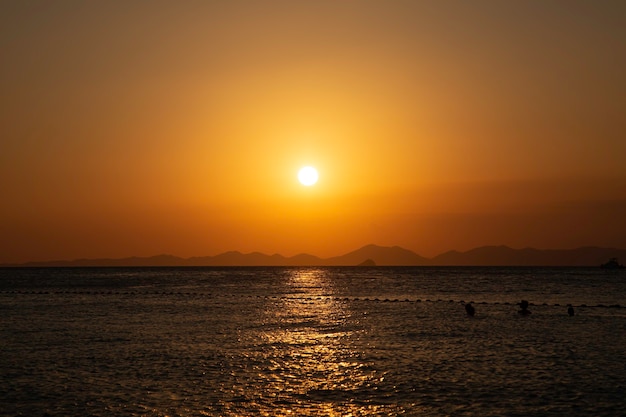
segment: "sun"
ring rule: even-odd
[[[307,186],[311,186],[315,184],[318,180],[318,174],[317,170],[313,167],[309,166],[305,166],[300,169],[298,173],[298,178],[301,184]]]

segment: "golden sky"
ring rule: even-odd
[[[565,249],[588,245],[626,247],[626,1],[393,1],[343,0],[289,1],[0,1],[0,262],[171,254],[184,257],[210,255],[233,250],[293,255],[304,252],[326,257],[341,254],[370,243],[403,246],[425,256],[484,245]],[[307,188],[297,182],[297,170],[304,165],[315,165],[321,175],[317,184]]]

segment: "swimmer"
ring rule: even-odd
[[[521,308],[518,312],[518,314],[525,316],[530,315],[531,313],[528,309],[529,304],[527,300],[522,300],[519,304]]]

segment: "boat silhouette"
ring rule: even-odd
[[[607,269],[621,269],[625,268],[624,265],[619,263],[617,258],[613,257],[615,258],[610,258],[608,262],[601,264],[600,268]]]

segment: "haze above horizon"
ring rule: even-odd
[[[170,2],[50,2],[0,2],[0,139],[0,264],[56,259],[117,258],[173,252],[185,258],[229,251],[335,256],[368,242],[402,247],[429,258],[453,248],[460,251],[496,243],[512,247],[569,248],[588,246],[626,248],[626,116],[626,2],[553,1],[549,2],[451,1],[440,2],[363,0],[358,2],[304,1]],[[310,187],[298,182],[298,172],[303,166],[315,167],[319,175]]]

